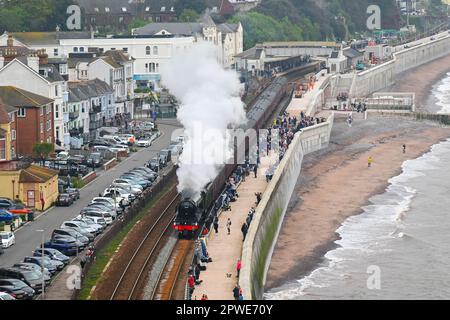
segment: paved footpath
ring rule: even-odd
[[[213,261],[207,264],[207,270],[200,273],[200,278],[204,282],[200,285],[196,286],[192,299],[200,299],[202,294],[206,294],[210,300],[233,300],[233,295],[232,290],[237,283],[236,268],[237,260],[241,258],[243,239],[241,227],[245,221],[252,206],[255,206],[256,199],[255,192],[264,192],[267,186],[265,174],[265,169],[276,163],[276,155],[273,151],[270,157],[262,157],[260,167],[258,171],[258,176],[255,180],[253,172],[246,178],[245,182],[241,182],[237,189],[239,196],[236,202],[230,202],[232,211],[223,211],[219,218],[219,232],[217,235],[213,229],[207,241],[207,246],[208,252]],[[232,222],[230,235],[228,235],[226,225],[229,217]],[[226,276],[231,273],[231,277]],[[243,294],[245,299],[245,291]]]

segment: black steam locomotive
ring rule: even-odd
[[[212,222],[212,218],[220,208],[217,201],[214,202],[219,196],[223,190],[226,182],[238,165],[234,164],[232,165],[225,165],[213,182],[209,183],[199,195],[192,197],[187,191],[182,194],[182,200],[178,207],[177,214],[173,224],[173,228],[178,231],[180,238],[189,238],[195,235],[197,231],[201,231],[200,229],[204,223],[209,227],[208,223]],[[288,95],[293,93],[293,88],[288,86],[288,79],[285,77],[280,77],[275,79],[272,83],[256,100],[247,115],[248,121],[246,125],[242,127],[245,130],[251,128],[258,130],[265,127],[266,123],[272,120],[273,114],[278,111],[280,104]],[[305,68],[304,73],[308,73],[317,69],[318,65]]]

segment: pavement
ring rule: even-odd
[[[81,195],[79,200],[69,207],[55,207],[48,210],[40,215],[32,222],[26,224],[15,231],[16,243],[15,245],[5,250],[0,257],[0,267],[7,267],[19,262],[22,262],[24,257],[32,255],[32,253],[40,244],[42,240],[42,233],[36,230],[44,230],[45,238],[47,241],[51,236],[52,231],[60,226],[63,222],[71,219],[77,216],[82,209],[90,203],[92,199],[109,186],[112,181],[124,173],[138,166],[142,166],[157,154],[159,150],[163,149],[169,145],[171,140],[171,135],[174,130],[181,128],[181,125],[175,120],[165,120],[157,120],[158,127],[162,134],[153,144],[151,147],[143,149],[121,162],[115,167],[108,171],[103,172],[93,181],[80,190]]]
[[[211,231],[207,240],[207,247],[209,255],[213,261],[207,264],[207,269],[200,274],[200,280],[204,281],[195,288],[192,299],[200,299],[202,294],[206,294],[210,300],[233,300],[233,295],[232,291],[238,281],[236,270],[237,260],[241,258],[243,241],[243,235],[241,231],[241,227],[246,220],[248,213],[252,207],[256,207],[255,203],[256,199],[255,192],[264,192],[268,184],[266,181],[265,172],[266,169],[276,163],[277,156],[273,151],[270,157],[261,157],[261,162],[256,179],[252,171],[240,184],[237,189],[239,196],[236,202],[231,202],[231,211],[226,211],[222,212],[219,218],[219,232],[216,234],[214,230]],[[229,217],[231,220],[231,231],[228,236],[226,224]],[[230,278],[226,274],[231,274]],[[245,291],[243,294],[245,300]]]

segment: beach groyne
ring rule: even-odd
[[[353,97],[364,97],[390,86],[395,83],[395,79],[399,74],[410,70],[446,55],[450,54],[450,34],[437,36],[435,40],[429,41],[400,51],[393,54],[393,59],[370,69],[355,74],[349,95]]]
[[[308,154],[327,147],[329,143],[334,119],[333,113],[326,122],[304,129],[296,134],[288,150],[279,165],[258,206],[244,242],[242,254],[242,266],[239,283],[247,299],[262,299],[266,277],[272,255],[290,199],[301,171],[303,157]]]

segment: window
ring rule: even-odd
[[[58,56],[59,52],[58,53],[58,48],[54,48],[54,56]]]
[[[55,106],[55,118],[59,118],[59,106],[57,103]]]
[[[58,97],[59,96],[59,92],[58,85],[56,85],[55,88],[55,96]]]
[[[19,108],[17,112],[17,116],[20,117],[26,117],[26,109],[24,108]]]
[[[50,131],[51,129],[51,121],[49,120],[47,120],[47,131]]]
[[[115,51],[117,49],[115,48],[110,48],[110,51]]]
[[[150,55],[151,54],[151,50],[150,46],[147,46],[146,49],[146,55]]]
[[[45,112],[45,107],[46,109],[45,105],[44,107],[40,109],[40,116],[43,116]]]
[[[124,53],[128,53],[128,48],[124,48],[122,49]]]
[[[57,127],[56,126],[55,132],[56,130],[56,139],[59,140],[59,135],[60,137],[59,133],[59,129],[61,128]]]
[[[44,133],[44,125],[41,121],[40,126],[40,133]]]
[[[16,157],[15,149],[12,145],[11,150],[11,155],[12,159],[15,159]]]
[[[6,160],[6,140],[4,139],[0,139],[0,160]]]
[[[12,141],[16,140],[16,131],[17,130],[13,129],[11,131],[11,139]]]
[[[77,53],[78,51],[78,47],[74,47],[73,50],[73,52]]]
[[[153,48],[153,53],[154,55],[158,55],[158,48],[159,47],[155,46]]]
[[[14,122],[15,120],[15,112],[11,112],[13,113],[9,113],[9,116],[10,122]]]
[[[156,63],[156,72],[159,72],[159,63]]]
[[[80,47],[79,50],[80,52],[84,52],[84,47]]]

